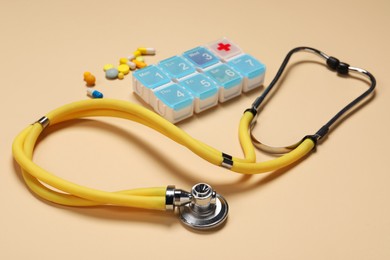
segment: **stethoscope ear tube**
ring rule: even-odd
[[[330,131],[331,127],[336,121],[370,94],[374,91],[376,84],[376,79],[371,73],[363,69],[350,66],[348,63],[341,62],[336,58],[328,55],[316,49],[309,47],[298,47],[291,50],[286,56],[274,78],[267,88],[263,92],[253,103],[251,108],[245,110],[254,114],[254,118],[251,124],[250,132],[252,142],[255,147],[268,153],[275,154],[282,154],[290,152],[298,146],[305,138],[311,138],[316,143],[326,135]],[[303,139],[294,144],[281,147],[274,147],[265,144],[255,137],[252,131],[256,124],[257,117],[262,103],[278,81],[285,69],[290,59],[293,54],[301,51],[305,51],[313,53],[326,60],[326,63],[329,69],[341,75],[349,76],[349,72],[356,72],[369,78],[371,84],[369,88],[345,106],[314,134],[305,136]]]

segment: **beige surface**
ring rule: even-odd
[[[1,138],[0,191],[0,259],[169,259],[329,259],[390,259],[390,173],[388,163],[389,130],[389,47],[390,5],[388,1],[302,1],[217,1],[0,1]],[[87,69],[96,75],[98,88],[108,97],[140,103],[132,93],[130,75],[122,81],[107,81],[102,71],[103,64],[115,62],[141,45],[157,47],[158,55],[146,58],[149,64],[216,39],[227,36],[267,65],[266,85],[270,81],[288,50],[299,45],[316,47],[351,64],[371,71],[379,81],[375,98],[337,127],[312,155],[291,169],[247,178],[206,163],[185,149],[135,123],[112,119],[84,120],[50,130],[50,134],[37,147],[34,159],[38,164],[60,176],[81,184],[107,190],[175,184],[185,189],[200,181],[211,183],[230,202],[230,214],[227,224],[217,232],[199,233],[185,229],[171,213],[103,207],[99,208],[68,208],[47,203],[33,196],[26,188],[11,155],[11,144],[14,137],[23,127],[60,105],[86,98],[82,75]],[[265,142],[276,145],[289,144],[315,131],[346,102],[365,89],[368,85],[362,81],[336,77],[323,66],[310,62],[298,63],[303,60],[320,60],[307,54],[298,54],[292,61],[300,66],[292,66],[279,91],[268,104],[259,118],[261,125],[255,131]],[[243,111],[251,104],[257,93],[251,93],[206,113],[181,123],[181,127],[197,138],[227,153],[242,156],[237,137],[237,125]],[[258,161],[268,157],[259,152]]]

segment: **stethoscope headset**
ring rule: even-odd
[[[364,69],[353,67],[316,49],[308,47],[298,47],[293,49],[288,53],[271,83],[244,113],[239,124],[239,138],[245,158],[238,158],[219,151],[198,140],[194,139],[178,127],[151,111],[141,106],[125,101],[109,99],[95,99],[79,101],[62,106],[50,112],[31,125],[24,129],[15,139],[13,145],[13,154],[15,159],[20,166],[24,181],[31,190],[42,198],[55,203],[70,206],[85,206],[111,205],[149,209],[166,210],[178,210],[181,219],[184,224],[197,229],[209,229],[220,225],[226,220],[228,212],[228,205],[225,199],[214,191],[211,186],[205,183],[195,184],[190,192],[179,189],[172,185],[154,188],[143,188],[111,192],[99,190],[79,185],[58,177],[35,164],[32,160],[35,145],[41,133],[48,127],[62,122],[85,117],[105,116],[122,118],[134,121],[153,129],[187,148],[200,157],[213,164],[224,167],[232,171],[244,174],[256,174],[273,171],[287,166],[301,159],[316,147],[317,143],[328,133],[337,120],[344,115],[374,91],[376,81],[373,75]],[[307,135],[294,145],[283,147],[270,147],[257,140],[251,133],[254,126],[262,104],[282,75],[292,55],[301,51],[305,51],[313,53],[324,59],[329,69],[341,75],[348,76],[350,72],[358,73],[367,77],[370,81],[370,87],[364,92],[344,107],[315,133]],[[263,150],[269,153],[280,154],[279,157],[263,162],[256,162],[255,147]]]

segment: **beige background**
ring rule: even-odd
[[[389,49],[390,3],[385,0],[361,1],[231,1],[41,1],[2,1],[0,5],[1,140],[0,189],[0,259],[237,259],[390,259],[390,173],[388,164],[389,130]],[[371,71],[378,80],[376,95],[369,103],[337,127],[315,152],[293,168],[247,178],[207,163],[184,148],[135,123],[117,119],[82,120],[48,130],[49,134],[37,147],[34,159],[38,164],[60,176],[81,184],[105,190],[113,190],[174,184],[186,190],[199,181],[208,182],[227,198],[230,205],[230,214],[226,226],[214,232],[194,232],[183,227],[172,213],[106,207],[90,208],[72,208],[54,205],[38,199],[28,191],[12,158],[11,146],[14,136],[27,125],[58,106],[86,98],[82,73],[88,70],[96,75],[98,88],[108,97],[140,103],[132,93],[130,75],[121,81],[106,81],[102,68],[105,63],[115,63],[141,45],[157,48],[159,54],[146,60],[150,64],[197,46],[223,37],[228,37],[267,65],[266,85],[270,82],[286,53],[296,46],[305,45],[315,47],[348,63]],[[336,77],[325,68],[317,57],[306,54],[297,54],[282,85],[262,113],[255,134],[267,143],[275,145],[290,144],[315,131],[348,101],[367,88],[367,80]],[[237,137],[237,126],[241,115],[260,91],[255,91],[179,124],[186,131],[197,138],[227,153],[242,157]],[[269,157],[258,152],[258,161]]]

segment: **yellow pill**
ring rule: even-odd
[[[118,69],[119,73],[123,73],[123,75],[127,75],[129,73],[130,69],[129,65],[125,64],[122,64],[118,66]]]
[[[132,54],[136,57],[137,57],[141,55],[141,51],[137,50]]]
[[[135,60],[142,62],[144,62],[145,61],[143,56],[139,56],[135,58],[137,59]]]
[[[106,64],[105,66],[104,64],[103,70],[106,71],[115,67],[114,66],[113,64]]]
[[[127,64],[128,61],[130,61],[126,58],[120,58],[119,63],[122,64]]]
[[[119,72],[118,75],[118,79],[123,79],[124,78],[124,74],[121,72]]]
[[[155,48],[151,48],[139,47],[137,50],[141,52],[141,54],[146,55],[155,55],[156,51]]]

